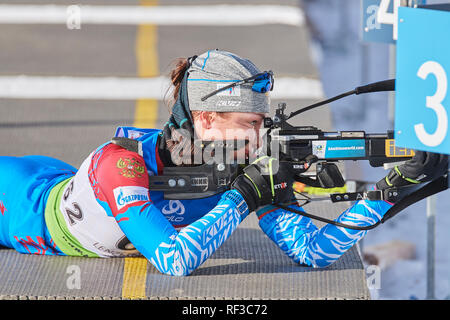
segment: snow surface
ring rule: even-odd
[[[380,289],[371,290],[372,299],[426,299],[431,298],[442,299],[449,298],[450,292],[450,270],[448,266],[450,262],[450,224],[449,191],[447,190],[437,195],[437,204],[435,230],[435,288],[434,293],[430,298],[427,294],[427,230],[426,199],[408,208],[376,229],[369,231],[363,241],[362,249],[364,252],[364,246],[372,245],[387,242],[393,240],[404,240],[416,245],[416,258],[412,260],[401,260],[381,272],[381,284]]]

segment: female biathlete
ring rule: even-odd
[[[314,267],[323,267],[331,264],[365,235],[366,231],[351,230],[330,224],[318,229],[305,217],[271,206],[272,203],[288,203],[291,208],[300,209],[293,200],[292,175],[280,165],[276,173],[277,159],[262,156],[253,163],[253,176],[239,175],[232,184],[232,188],[224,193],[197,200],[164,200],[162,192],[149,190],[149,175],[161,175],[165,166],[190,165],[185,161],[195,159],[197,150],[193,144],[188,149],[185,144],[193,137],[208,140],[235,138],[233,131],[254,133],[245,148],[246,157],[253,154],[260,141],[258,133],[264,117],[269,111],[268,94],[274,84],[271,72],[262,72],[250,61],[228,52],[212,50],[199,56],[180,60],[171,74],[174,101],[170,118],[163,130],[119,127],[115,136],[137,140],[139,147],[137,152],[111,142],[101,145],[88,156],[78,170],[62,161],[44,156],[0,157],[0,244],[23,253],[33,254],[96,257],[122,257],[143,255],[162,273],[172,275],[189,275],[216,251],[251,212],[256,211],[263,231],[295,262]],[[337,218],[339,222],[362,226],[377,223],[392,205],[384,201],[358,201]],[[242,84],[225,90],[220,88],[238,81]]]

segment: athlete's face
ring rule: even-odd
[[[250,142],[245,146],[245,150],[237,150],[236,155],[239,159],[245,154],[245,158],[252,157],[256,157],[255,151],[262,145],[262,141],[260,131],[263,121],[266,114],[262,113],[236,112],[229,112],[221,114],[202,112],[201,116],[194,121],[194,126],[196,129],[197,135],[203,140],[247,140]]]

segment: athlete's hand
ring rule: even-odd
[[[421,151],[415,151],[414,157],[403,164],[398,166],[395,166],[386,177],[380,180],[376,185],[378,189],[385,189],[391,187],[397,187],[412,184],[416,184],[433,180],[448,173],[448,155]]]
[[[239,175],[232,184],[231,187],[239,191],[244,198],[249,208],[249,212],[254,211],[258,207],[274,203],[288,203],[293,197],[293,185],[294,181],[293,176],[289,169],[289,165],[276,159],[265,156],[256,160],[251,164],[244,168],[244,174]]]

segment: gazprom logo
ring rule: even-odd
[[[124,186],[113,189],[113,191],[116,203],[117,209],[119,210],[128,205],[134,203],[142,201],[149,201],[149,192],[148,188],[136,186]]]

